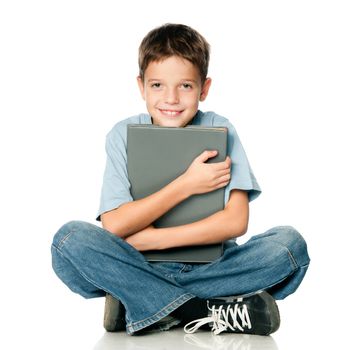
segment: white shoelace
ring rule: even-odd
[[[250,318],[247,307],[244,303],[240,305],[237,302],[234,306],[230,305],[226,306],[221,305],[216,309],[214,304],[210,309],[208,305],[208,309],[213,313],[210,316],[200,319],[195,320],[189,323],[184,326],[184,331],[189,334],[193,333],[199,329],[202,326],[209,323],[213,323],[212,330],[216,336],[229,328],[232,332],[238,330],[243,332],[245,328],[252,329]],[[229,319],[229,318],[231,318],[231,323]],[[191,327],[189,326],[194,325]]]

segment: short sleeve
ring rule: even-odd
[[[225,199],[224,197],[225,204],[228,202],[230,195],[231,190],[236,189],[245,190],[248,194],[249,202],[255,199],[261,194],[261,190],[258,184],[251,168],[244,149],[242,145],[238,135],[233,125],[230,123],[228,127],[228,154],[231,159],[231,179],[229,184],[225,189]]]
[[[100,215],[106,212],[117,208],[122,204],[133,201],[130,191],[131,186],[128,179],[127,168],[127,159],[126,146],[124,136],[120,131],[118,124],[107,134],[106,141],[106,152],[107,156],[105,170],[104,172],[99,211],[96,219],[100,222]],[[122,132],[126,132],[126,128],[125,130]]]

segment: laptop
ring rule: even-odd
[[[127,129],[127,149],[128,175],[131,186],[131,193],[134,200],[138,200],[158,191],[186,171],[194,159],[205,150],[219,150],[217,155],[206,162],[211,163],[224,161],[227,155],[227,141],[228,129],[224,127],[210,127],[191,125],[184,127],[166,127],[150,124],[128,124]],[[177,226],[194,222],[203,219],[224,208],[224,195],[225,187],[214,191],[198,195],[193,195],[173,208],[155,221],[153,225],[157,228]],[[209,245],[181,247],[162,250],[142,252],[148,261],[167,261],[191,263],[208,263],[217,259],[223,254],[223,243]]]

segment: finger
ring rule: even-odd
[[[231,167],[231,162],[230,158],[226,158],[226,160],[222,162],[212,163],[210,163],[211,167],[212,165],[214,169],[217,170],[230,169]]]
[[[216,156],[218,152],[216,151],[218,150],[205,150],[204,152],[200,154],[197,158],[199,161],[204,162],[208,160],[210,158]]]
[[[218,181],[217,179],[218,183],[229,182],[231,179],[231,174],[226,174],[228,175],[221,176],[219,179],[218,177]]]
[[[231,179],[231,174],[230,173],[226,175],[225,175],[220,178],[220,180],[225,181],[230,181]]]
[[[230,168],[228,169],[218,170],[216,174],[218,178],[219,178],[226,175],[231,174],[231,170]]]
[[[221,182],[216,185],[215,189],[216,189],[222,188],[226,186],[231,182],[229,181],[223,181],[225,182]]]
[[[229,156],[227,156],[224,161],[219,164],[223,164],[223,166],[228,167],[232,166],[231,165],[231,160]]]

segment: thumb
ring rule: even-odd
[[[204,152],[200,154],[197,158],[200,162],[206,162],[208,159],[217,155],[217,150],[205,150]]]

